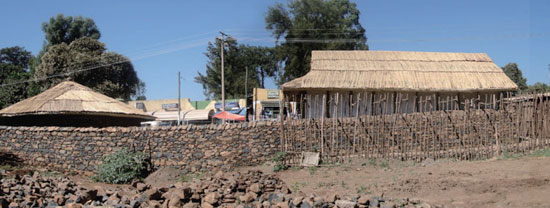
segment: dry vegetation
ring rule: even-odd
[[[550,190],[550,149],[536,151],[526,156],[515,154],[504,153],[499,157],[488,160],[468,161],[444,160],[427,160],[421,163],[381,160],[374,160],[354,161],[350,164],[338,164],[315,168],[292,168],[276,174],[293,190],[323,195],[335,192],[344,195],[382,194],[398,198],[406,197],[413,198],[420,198],[432,204],[440,204],[449,207],[546,207],[550,206],[550,200],[548,196]],[[268,172],[270,167],[266,166],[256,167]]]

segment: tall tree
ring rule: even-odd
[[[285,41],[277,45],[279,62],[284,65],[284,69],[280,74],[278,80],[278,85],[304,75],[310,70],[311,50],[368,50],[367,39],[365,35],[365,30],[359,22],[359,11],[354,3],[349,2],[349,0],[294,0],[285,5],[278,3],[273,6],[269,7],[267,15],[265,19],[267,29],[272,31],[272,35],[276,38],[277,42],[284,37]]]
[[[258,80],[259,86],[261,88],[265,88],[265,80],[268,78],[274,77],[277,70],[276,50],[270,47],[258,46],[240,45],[240,47],[243,51],[242,55],[241,55],[245,62],[246,66],[249,70],[249,74],[255,73]]]
[[[531,93],[533,92],[540,93],[550,92],[550,86],[545,83],[537,82],[533,85],[531,85],[527,87],[528,88],[524,90],[524,92]]]
[[[93,38],[84,37],[76,40],[69,44],[63,43],[51,46],[48,51],[44,55],[34,74],[40,85],[42,91],[49,88],[70,77],[76,82],[82,84],[111,97],[127,100],[136,95],[138,88],[143,87],[129,59],[119,54],[112,52],[107,52],[104,44]]]
[[[147,100],[146,95],[145,97],[146,86],[144,82],[142,81],[141,81],[137,84],[136,88],[136,92],[134,96],[134,99],[137,100]]]
[[[35,59],[30,52],[19,46],[11,47],[0,49],[0,108],[4,108],[21,100],[26,98],[28,96],[27,89],[30,83],[26,82],[30,77],[31,74],[29,68],[31,64]]]
[[[100,32],[93,19],[89,18],[84,18],[81,16],[71,17],[73,16],[64,16],[63,14],[59,14],[55,17],[51,17],[48,22],[42,23],[42,29],[45,33],[46,43],[49,46],[56,45],[62,43],[70,44],[73,41],[83,37],[89,37],[98,40],[101,36]]]
[[[524,78],[521,71],[516,63],[509,63],[502,67],[502,69],[509,78],[514,82],[515,82],[521,92],[527,89],[528,87],[526,78]]]
[[[98,40],[101,36],[100,32],[93,19],[89,18],[84,18],[81,16],[64,16],[63,14],[59,14],[55,17],[50,17],[49,22],[42,22],[42,29],[45,34],[45,39],[44,43],[43,48],[39,53],[38,57],[41,58],[47,51],[49,47],[55,45],[63,43],[69,44],[73,41],[83,37],[89,37]]]
[[[239,98],[243,97],[245,89],[245,73],[246,67],[242,59],[243,50],[234,39],[229,39],[225,41],[225,46],[223,47],[224,53],[224,60],[225,92],[226,98]],[[195,82],[200,83],[203,87],[205,96],[214,99],[221,99],[221,55],[220,50],[222,49],[221,42],[217,39],[215,43],[209,42],[206,53],[205,54],[208,60],[206,67],[206,73],[204,74],[198,72],[198,76],[195,77]],[[252,80],[249,76],[249,81],[253,80],[257,80],[254,74],[251,74]],[[249,83],[249,86],[258,86],[258,83]]]
[[[276,71],[277,62],[274,57],[275,51],[273,48],[258,46],[254,46],[239,44],[233,39],[226,40],[226,46],[223,47],[224,51],[225,88],[226,98],[243,98],[245,94],[245,82],[250,92],[255,87],[265,87],[265,80],[274,76]],[[221,57],[220,53],[221,47],[221,41],[216,41],[216,43],[209,43],[206,54],[208,61],[205,74],[198,72],[198,76],[195,77],[195,82],[200,83],[203,87],[205,96],[209,99],[221,99]],[[248,68],[248,77],[246,77],[246,71]]]

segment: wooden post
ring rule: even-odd
[[[326,96],[327,95],[323,94],[322,106],[321,121],[321,148],[320,146],[321,152],[320,154],[322,159],[325,153],[324,150],[324,139],[325,141],[324,132],[325,126],[324,122],[325,118],[325,110]]]
[[[357,96],[356,107],[356,113],[354,122],[355,124],[354,130],[353,145],[353,153],[356,153],[356,146],[357,128],[359,116],[359,110],[361,98],[361,93],[359,92]],[[358,151],[357,151],[358,153],[360,152]]]

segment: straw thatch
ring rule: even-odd
[[[154,120],[154,116],[146,115],[141,111],[129,105],[99,93],[95,92],[89,88],[72,81],[65,81],[37,95],[19,102],[4,109],[0,110],[0,117],[11,117],[37,115],[84,115],[89,116],[94,115],[98,116],[121,117],[145,120]]]
[[[304,76],[286,83],[282,86],[285,91],[310,90],[318,89],[327,90],[356,90],[379,91],[424,92],[483,92],[514,91],[518,89],[517,85],[505,75],[503,71],[484,53],[452,53],[428,52],[380,51],[313,51],[311,59],[311,71]]]

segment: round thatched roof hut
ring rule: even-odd
[[[148,115],[133,107],[117,100],[96,92],[89,88],[72,81],[65,81],[36,96],[23,100],[4,109],[0,110],[0,125],[19,126],[64,126],[87,127],[124,126],[137,126],[144,121],[154,120],[155,117]]]

